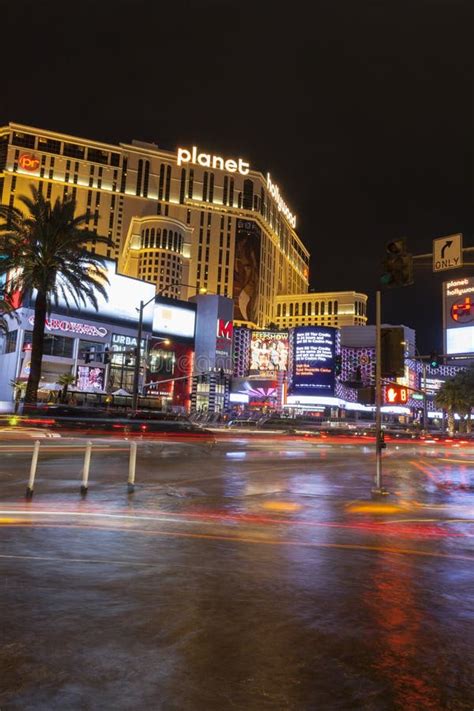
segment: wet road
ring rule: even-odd
[[[392,494],[382,500],[372,500],[373,447],[353,442],[325,442],[286,437],[249,438],[235,437],[209,444],[179,439],[139,443],[136,492],[127,495],[128,441],[94,440],[89,493],[83,500],[79,494],[83,442],[65,439],[42,443],[33,502],[24,501],[32,444],[0,442],[0,602],[1,608],[0,709],[154,709],[179,711],[367,709],[371,710],[474,709],[474,448],[433,443],[389,445],[384,459],[386,484]]]

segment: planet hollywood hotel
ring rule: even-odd
[[[77,200],[79,212],[87,213],[89,229],[111,238],[114,247],[107,248],[92,241],[88,247],[118,262],[118,272],[155,284],[157,291],[186,301],[201,289],[233,299],[235,323],[264,329],[274,318],[275,296],[307,293],[309,253],[296,233],[297,220],[272,176],[253,169],[247,157],[215,155],[196,145],[179,146],[176,151],[163,150],[155,144],[133,140],[130,144],[112,145],[11,123],[0,128],[0,202],[21,207],[18,197],[28,193],[32,183],[49,199],[73,195]]]

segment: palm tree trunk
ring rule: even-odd
[[[455,430],[455,426],[454,411],[450,409],[449,411],[448,409],[448,432],[452,437],[454,434]]]
[[[42,292],[38,291],[35,304],[35,311],[33,331],[31,356],[30,371],[26,389],[25,400],[26,403],[36,403],[37,399],[37,395],[41,374],[42,361],[44,348],[44,343],[45,321],[47,313],[47,306],[46,295]]]

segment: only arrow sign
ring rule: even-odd
[[[447,240],[441,250],[441,259],[444,259],[445,251],[448,248],[453,244],[453,241],[451,240]]]

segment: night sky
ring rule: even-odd
[[[154,141],[167,150],[195,143],[206,151],[248,158],[253,168],[271,172],[291,209],[297,214],[297,230],[312,253],[311,287],[317,291],[354,289],[368,293],[372,303],[386,243],[405,235],[413,253],[430,252],[432,238],[463,231],[465,246],[474,246],[472,200],[473,174],[473,0],[321,0],[288,2],[205,0],[183,2],[83,0],[76,3],[25,0],[2,7],[2,80],[0,92],[0,123],[13,121],[111,142],[129,141],[133,138]],[[384,296],[383,321],[416,327],[421,352],[441,347],[441,279],[427,267],[416,270],[416,286],[389,291]],[[449,279],[463,274],[451,271]]]

